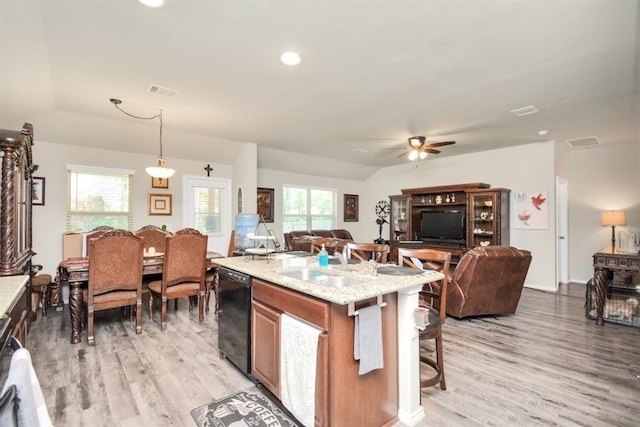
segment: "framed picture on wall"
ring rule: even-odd
[[[45,206],[45,177],[32,177],[32,205],[38,205]]]
[[[148,193],[148,215],[172,215],[172,194],[166,194]]]
[[[168,189],[169,187],[169,178],[159,178],[151,177],[151,184],[152,188],[163,188]]]
[[[358,222],[358,215],[359,211],[358,200],[358,195],[344,194],[344,222]]]
[[[257,213],[265,222],[270,223],[274,223],[274,189],[266,188],[257,188]]]

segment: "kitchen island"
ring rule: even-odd
[[[414,310],[418,304],[418,293],[425,283],[442,279],[442,274],[434,272],[415,275],[396,275],[376,274],[372,265],[368,263],[349,265],[347,272],[340,266],[319,268],[315,257],[295,257],[280,253],[275,260],[248,260],[242,257],[226,258],[215,260],[221,266],[253,277],[252,304],[252,375],[280,399],[280,318],[283,313],[294,316],[322,330],[318,340],[315,397],[315,426],[387,426],[399,421],[406,425],[414,425],[425,416],[420,403],[419,376],[419,352],[418,331],[414,322]],[[362,375],[358,374],[359,361],[354,360],[354,316],[356,311],[372,304],[381,304],[384,367]],[[296,275],[303,270],[316,274],[321,271],[324,280],[306,280]]]

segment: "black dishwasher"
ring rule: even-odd
[[[251,373],[251,276],[220,266],[218,272],[219,277],[218,290],[218,295],[220,303],[220,310],[218,316],[218,346],[221,356],[225,357],[239,369],[252,379]]]

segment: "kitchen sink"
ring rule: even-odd
[[[306,269],[284,270],[276,271],[278,274],[302,281],[325,286],[338,287],[344,287],[362,283],[364,280],[360,278],[332,275],[327,274],[324,271],[315,269]]]

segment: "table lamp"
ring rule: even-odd
[[[626,225],[626,215],[624,211],[608,211],[602,212],[602,226],[612,226],[612,240],[611,238],[612,246],[612,252],[615,252],[615,227],[619,225]]]

